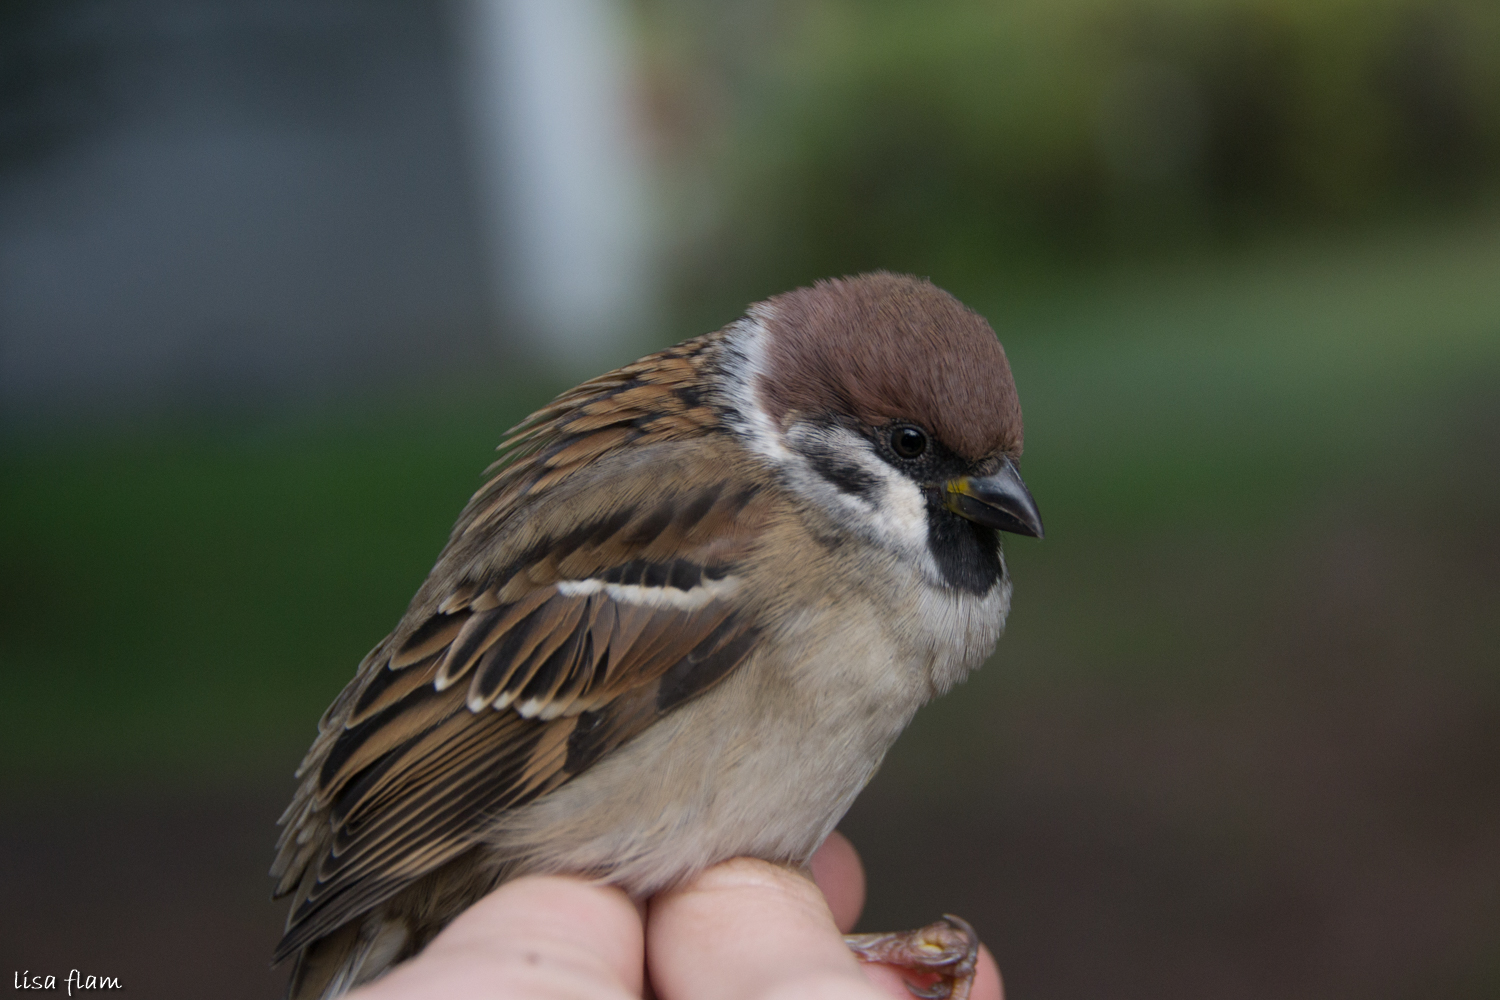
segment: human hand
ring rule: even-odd
[[[714,866],[683,886],[652,899],[643,914],[621,890],[566,877],[525,877],[505,884],[458,917],[417,956],[349,997],[357,1000],[639,1000],[648,966],[654,995],[666,1000],[911,1000],[899,973],[891,967],[859,964],[842,942],[841,932],[851,929],[864,902],[864,877],[857,854],[847,840],[835,832],[812,859],[815,886],[800,875],[760,860],[739,858]],[[971,1000],[1003,1000],[999,972],[988,950],[982,950]]]

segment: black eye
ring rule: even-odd
[[[890,439],[893,450],[900,456],[904,458],[914,458],[920,455],[927,449],[927,435],[917,427],[905,426],[894,429]]]

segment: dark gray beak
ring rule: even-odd
[[[1005,458],[999,471],[993,475],[984,477],[963,476],[945,483],[944,500],[947,509],[983,526],[1040,539],[1044,537],[1042,521],[1034,501],[1011,459]]]

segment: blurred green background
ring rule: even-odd
[[[655,331],[594,368],[724,324],[752,300],[825,276],[881,267],[929,275],[989,318],[1008,349],[1027,418],[1026,477],[1048,522],[1047,541],[1007,540],[1016,600],[1006,637],[981,674],[921,715],[845,823],[871,869],[867,928],[915,925],[949,910],[973,919],[1001,963],[1010,997],[1497,997],[1500,988],[1500,8],[1486,3],[1227,0],[765,4],[645,0],[627,8],[640,105],[657,178],[663,306]],[[406,606],[505,429],[569,381],[502,348],[488,361],[355,384],[312,400],[217,404],[169,399],[116,416],[12,410],[0,431],[0,644],[6,723],[0,730],[5,955],[19,969],[96,967],[142,995],[275,996],[278,977],[263,970],[281,911],[261,898],[275,815],[319,713]]]

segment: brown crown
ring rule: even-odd
[[[973,462],[1000,453],[1019,457],[1023,441],[1022,416],[1006,354],[986,320],[925,279],[879,272],[849,278],[827,280],[773,298],[751,309],[770,331],[768,366],[760,389],[770,416],[781,423],[789,413],[850,415],[869,425],[907,419],[925,428],[952,451]]]

